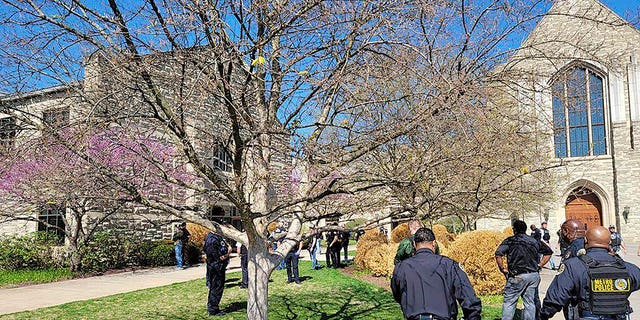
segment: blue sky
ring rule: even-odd
[[[612,9],[618,14],[624,18],[629,18],[629,16],[637,15],[640,4],[640,0],[601,0],[601,2],[607,6]],[[629,22],[634,22],[633,20]]]

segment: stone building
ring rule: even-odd
[[[553,199],[544,206],[534,208],[523,217],[527,222],[539,225],[541,221],[548,220],[550,230],[554,233],[566,218],[576,218],[588,225],[617,226],[627,241],[640,241],[640,147],[639,143],[640,123],[640,31],[597,0],[557,0],[524,41],[519,49],[503,68],[521,79],[519,96],[524,96],[523,111],[536,113],[539,128],[549,134],[545,142],[550,147],[549,163],[562,165],[556,170],[559,178]],[[502,228],[509,222],[484,220],[478,223],[479,228]]]
[[[57,127],[118,125],[145,136],[151,136],[169,145],[174,143],[157,128],[158,124],[145,120],[153,111],[146,102],[148,91],[138,73],[132,70],[135,64],[124,57],[115,64],[99,54],[94,54],[84,59],[84,78],[72,85],[53,87],[27,93],[0,97],[0,146],[4,151],[26,144],[29,140],[43,134],[32,126],[28,131],[17,115],[31,114],[34,122]],[[208,90],[216,83],[206,83],[206,79],[196,67],[198,63],[210,63],[212,54],[196,48],[175,52],[160,53],[144,56],[144,63],[165,98],[175,107],[198,154],[224,181],[232,181],[232,162],[229,139],[231,124],[219,99]],[[178,219],[166,213],[131,204],[101,224],[99,229],[114,229],[133,230],[148,239],[169,239]],[[53,226],[65,227],[65,223],[73,223],[64,207],[55,203],[45,203],[27,208],[23,219],[0,218],[0,232],[4,235],[36,231],[54,230]],[[212,190],[188,196],[186,205],[200,212],[207,219],[220,221],[241,229],[241,222],[236,207]],[[290,169],[291,161],[286,156],[288,152],[285,134],[283,140],[274,142],[275,155],[273,165],[283,174],[272,177],[276,185],[274,189],[282,188]],[[29,214],[48,222],[51,226],[31,219],[25,219]],[[202,180],[202,190],[211,190],[212,186]],[[271,196],[278,196],[276,189]],[[20,110],[12,113],[6,110]]]

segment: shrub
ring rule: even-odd
[[[435,224],[434,226],[433,224],[432,230],[434,233],[438,244],[441,250],[443,250],[449,247],[451,243],[455,240],[455,235],[448,232],[447,228],[444,226],[439,224]]]
[[[506,238],[502,232],[482,230],[463,233],[456,238],[447,251],[449,257],[459,262],[464,270],[467,274],[477,294],[481,295],[488,294],[496,294],[502,292],[505,282],[505,277],[498,269],[495,262],[495,250],[501,242]]]
[[[103,272],[110,269],[120,269],[137,263],[136,258],[136,252],[138,249],[138,244],[133,240],[133,236],[107,231],[96,233],[88,243],[80,248],[82,255],[82,263],[81,270],[84,272]]]
[[[505,236],[505,238],[511,236],[513,236],[514,235],[512,226],[508,226],[503,229],[503,233]]]
[[[149,241],[140,244],[137,249],[137,264],[141,266],[167,266],[176,265],[174,243],[169,240],[164,240],[160,241]],[[189,242],[187,245],[183,246],[183,256],[186,263],[191,264],[199,263],[201,260],[201,252],[199,248],[196,244]]]
[[[206,236],[210,231],[208,228],[202,226],[197,224],[187,223],[187,229],[190,234],[190,240],[194,245],[199,247],[201,248],[203,247]]]
[[[7,270],[12,270],[25,269],[36,270],[56,268],[62,267],[62,263],[55,254],[54,248],[58,246],[58,239],[55,234],[43,232],[38,232],[25,235],[8,237],[0,240],[0,269]]]
[[[361,268],[366,268],[365,259],[368,251],[373,248],[387,243],[387,237],[377,229],[370,229],[365,232],[359,239],[356,246],[356,255],[354,261],[357,267]]]
[[[377,246],[370,249],[367,253],[364,260],[366,269],[370,270],[373,275],[378,276],[390,277],[393,273],[394,267],[394,259],[399,243],[391,243],[389,244],[381,244]]]
[[[183,256],[185,261],[189,264],[194,264],[198,263],[202,261],[202,254],[203,256],[202,246],[199,246],[193,243],[194,242],[189,242],[187,245],[183,246]]]
[[[138,260],[138,264],[142,266],[164,266],[175,265],[174,243],[170,241],[164,240],[162,241],[151,241],[140,244],[137,251]]]
[[[411,234],[409,230],[408,223],[402,223],[392,230],[391,235],[391,242],[394,243],[399,243],[404,239],[410,236],[411,236]]]

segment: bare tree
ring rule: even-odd
[[[460,212],[474,212],[474,220],[483,204],[526,192],[540,192],[516,187],[530,173],[540,169],[532,164],[536,157],[525,158],[527,144],[499,144],[505,138],[519,137],[519,127],[498,120],[488,96],[497,83],[518,83],[499,67],[513,53],[506,49],[541,17],[546,1],[330,1],[312,0],[290,1],[172,1],[143,0],[122,4],[112,0],[102,3],[54,0],[42,2],[32,1],[3,1],[1,54],[5,65],[7,89],[16,94],[43,84],[65,84],[81,80],[76,92],[82,99],[71,126],[88,130],[116,128],[128,137],[149,137],[175,147],[174,160],[198,178],[187,179],[159,173],[168,186],[187,196],[185,201],[153,196],[82,148],[68,142],[62,143],[101,175],[126,192],[132,201],[207,226],[248,246],[249,256],[248,318],[267,319],[268,278],[278,263],[301,236],[302,223],[340,215],[344,220],[367,213],[371,223],[406,211],[441,210],[443,204],[458,206]],[[231,227],[205,219],[206,206],[223,200],[237,207],[246,235]],[[272,221],[290,221],[285,242],[274,252],[268,252],[267,227]],[[4,105],[2,112],[28,118],[24,106]],[[491,160],[499,151],[504,157],[497,161]],[[146,158],[154,166],[158,159]],[[507,136],[498,134],[508,127]],[[377,170],[370,166],[381,162]],[[385,174],[378,169],[392,169]]]

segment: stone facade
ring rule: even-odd
[[[640,58],[640,32],[598,1],[594,0],[557,0],[523,43],[519,50],[504,67],[503,71],[518,74],[534,93],[537,104],[533,109],[537,112],[541,127],[549,133],[547,143],[554,146],[551,85],[559,74],[576,66],[584,67],[595,72],[603,78],[603,90],[607,151],[604,155],[558,158],[553,154],[549,154],[550,162],[564,164],[555,171],[559,178],[554,199],[546,205],[524,215],[527,222],[538,224],[548,218],[550,230],[554,233],[565,219],[567,200],[573,190],[582,187],[587,188],[597,195],[602,207],[601,225],[617,225],[626,241],[640,241],[640,144],[640,69],[637,62]],[[482,220],[477,227],[501,229],[508,225],[508,221],[496,221]]]
[[[129,64],[124,58],[115,65],[97,53],[85,59],[85,77],[80,85],[47,89],[22,95],[2,97],[0,101],[15,108],[37,115],[53,108],[68,108],[71,125],[101,126],[109,125],[114,113],[138,115],[137,120],[123,119],[117,124],[135,131],[133,135],[150,136],[169,145],[176,143],[159,129],[157,124],[143,119],[153,112],[145,101],[151,94],[138,74],[132,71],[134,64]],[[157,86],[184,124],[188,135],[200,158],[205,160],[212,168],[215,150],[222,145],[232,148],[230,119],[219,95],[213,95],[216,84],[203,75],[196,65],[200,63],[212,65],[213,53],[195,49],[172,53],[161,53],[142,57]],[[151,211],[131,205],[101,224],[99,230],[125,230],[134,232],[147,239],[170,239],[178,219],[163,212]],[[288,136],[284,131],[282,135],[276,135],[271,146],[273,153],[271,164],[276,172],[271,178],[274,183],[274,190],[269,194],[274,197],[282,196],[291,171],[291,163],[289,156]],[[215,192],[206,192],[199,194],[192,193],[180,198],[187,199],[185,205],[197,208],[205,217],[213,205],[224,208],[226,218],[233,220],[236,211],[232,209],[232,204]],[[37,222],[12,222],[0,223],[0,230],[4,234],[12,234],[37,231]],[[24,144],[30,137],[23,131],[16,139],[15,145]],[[219,177],[232,183],[232,173],[218,170]],[[202,189],[212,189],[208,183],[201,181]],[[39,135],[38,129],[32,129],[31,135]],[[237,86],[243,85],[238,79],[234,79]]]

